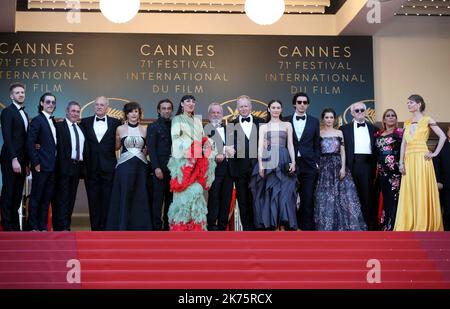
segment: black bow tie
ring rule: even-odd
[[[367,125],[364,123],[357,123],[357,128],[361,127],[365,127]]]
[[[53,116],[49,116],[49,119],[52,120],[56,117],[52,115]]]
[[[19,111],[26,109],[25,108],[25,106],[21,106],[19,109]]]
[[[96,117],[96,121],[104,121],[105,123],[105,118],[100,118]]]
[[[306,115],[302,116],[296,116],[296,119],[297,121],[301,119],[301,120],[305,120],[306,119]]]
[[[250,117],[245,117],[244,119],[244,117],[240,120],[243,122],[250,122],[251,121]]]

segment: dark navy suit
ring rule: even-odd
[[[48,214],[48,209],[52,198],[54,185],[54,174],[56,162],[56,144],[49,123],[45,114],[41,113],[32,120],[28,131],[27,148],[31,163],[32,175],[33,179],[29,205],[28,224],[29,229],[34,230],[47,230]],[[40,172],[35,171],[35,167],[40,165]],[[37,151],[36,144],[41,145]],[[53,119],[50,120],[54,123]]]
[[[28,162],[28,158],[26,148],[27,133],[23,119],[17,107],[13,103],[1,112],[1,127],[3,138],[3,143],[0,158],[3,185],[0,200],[0,206],[3,231],[19,231],[20,229],[18,210],[20,206]],[[13,158],[17,158],[22,168],[22,173],[14,173],[12,166],[12,162]],[[25,113],[27,120],[28,122],[28,115]]]
[[[320,157],[320,129],[319,120],[311,115],[307,114],[305,121],[306,121],[303,132],[300,138],[297,135],[294,124],[294,118],[297,114],[295,114],[288,116],[293,128],[293,142],[296,159],[296,165],[297,177],[299,182],[300,208],[297,213],[297,218],[298,224],[301,230],[315,230],[314,217],[314,192],[318,175],[318,165]]]

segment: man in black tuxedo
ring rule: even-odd
[[[253,205],[253,198],[249,186],[253,169],[258,161],[257,157],[258,147],[258,135],[259,125],[265,121],[250,114],[252,110],[251,100],[248,96],[244,95],[237,98],[237,107],[239,115],[236,119],[232,121],[233,129],[227,129],[227,136],[230,131],[229,141],[233,142],[236,153],[233,159],[229,161],[236,188],[236,193],[240,214],[242,224],[244,230],[254,230]]]
[[[0,207],[3,231],[19,231],[20,227],[18,209],[19,211],[24,184],[28,166],[28,158],[26,150],[27,131],[29,122],[27,113],[24,111],[25,91],[25,85],[18,83],[14,83],[9,87],[10,97],[13,103],[2,111],[0,119],[3,138],[3,145],[1,150],[0,159],[3,185],[0,200]]]
[[[81,108],[79,102],[70,101],[66,109],[66,118],[61,122],[56,123],[57,141],[57,163],[55,193],[55,203],[52,209],[53,219],[53,227],[55,231],[70,231],[71,218],[74,206],[80,177],[83,172],[83,151],[85,148],[85,135],[82,129],[77,123],[80,119]]]
[[[438,186],[440,190],[440,201],[443,213],[443,220],[445,232],[450,230],[450,125],[447,131],[447,137],[448,139],[445,143],[438,156],[434,158],[434,164]]]
[[[56,144],[57,144],[55,123],[53,115],[56,108],[56,97],[50,93],[44,93],[41,97],[39,102],[38,109],[39,114],[32,121],[28,131],[27,148],[31,164],[33,182],[30,197],[28,219],[28,228],[33,231],[44,231],[48,230],[48,209],[53,195],[54,181],[54,175],[56,159]],[[36,150],[36,145],[40,146]]]
[[[214,102],[209,105],[208,112],[209,123],[205,127],[205,134],[213,140],[218,153],[216,157],[216,161],[217,165],[215,171],[215,178],[208,193],[208,207],[207,222],[209,231],[222,231],[226,230],[228,219],[233,187],[233,181],[228,158],[232,158],[235,155],[234,146],[226,146],[227,138],[226,132],[227,128],[222,124],[223,114],[222,106],[218,103]]]
[[[376,164],[376,160],[374,155],[375,151],[375,140],[374,135],[379,129],[365,120],[366,112],[367,109],[364,103],[358,102],[351,106],[351,113],[353,117],[353,122],[344,125],[339,129],[343,131],[345,149],[346,165],[351,172],[358,194],[360,200],[362,213],[368,229],[372,230],[376,229],[377,213],[377,208],[374,204],[375,196],[374,183]]]
[[[84,130],[86,139],[85,164],[86,169],[85,186],[87,194],[89,207],[91,230],[96,231],[104,230],[109,207],[115,168],[117,163],[115,148],[115,139],[117,127],[121,125],[121,121],[115,118],[107,116],[107,112],[109,107],[109,101],[104,95],[96,98],[94,107],[95,115],[82,119],[80,125]]]
[[[173,102],[169,99],[164,99],[159,101],[157,106],[158,120],[154,123],[148,126],[147,131],[147,146],[153,171],[152,179],[153,185],[152,218],[153,230],[169,230],[168,217],[168,209],[174,196],[170,190],[170,182],[171,176],[167,166],[171,153],[172,142],[171,137],[171,118],[173,110]]]
[[[297,213],[297,221],[301,230],[315,230],[314,217],[314,192],[318,175],[318,166],[320,155],[320,125],[318,119],[306,113],[310,103],[310,99],[306,93],[299,92],[293,96],[292,103],[295,109],[295,113],[288,118],[293,127],[293,143],[296,156],[297,176],[299,183],[300,207]]]

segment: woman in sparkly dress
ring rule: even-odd
[[[345,166],[345,151],[342,131],[334,129],[335,124],[336,114],[334,110],[330,108],[325,108],[321,115],[323,126],[320,135],[321,151],[319,165],[319,175],[316,187],[314,218],[317,230],[326,231],[361,231],[367,229],[361,210],[361,206],[353,179],[349,170]]]

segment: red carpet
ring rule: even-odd
[[[347,288],[418,288],[423,289],[450,288],[450,233],[348,232],[179,232],[113,232],[7,233],[0,233],[0,288],[141,288],[164,289],[250,289]],[[81,283],[68,283],[66,277],[71,268],[65,265],[69,259],[79,259],[81,268]],[[372,267],[366,267],[369,259],[377,259],[381,265],[381,283],[368,283],[367,275]]]

